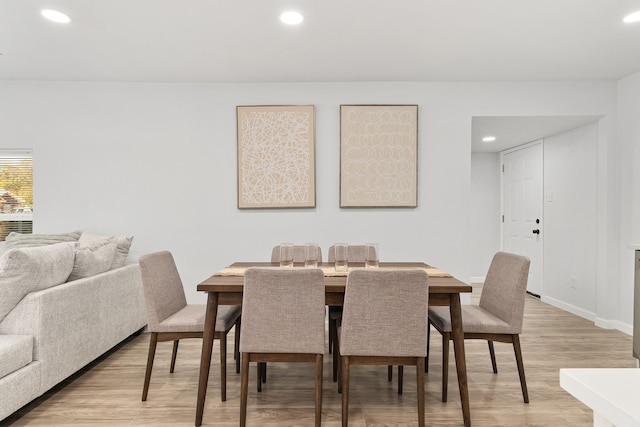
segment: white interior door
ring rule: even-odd
[[[543,145],[541,140],[518,148],[507,150],[501,153],[502,175],[502,209],[503,213],[502,230],[502,246],[504,251],[525,255],[530,258],[531,263],[527,291],[541,297],[543,290],[542,276],[543,260]]]

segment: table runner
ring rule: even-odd
[[[430,277],[448,278],[453,277],[448,273],[444,272],[434,267],[428,266],[423,268],[412,266],[385,266],[380,269],[388,269],[403,270],[420,268],[427,272]],[[215,276],[243,276],[245,270],[250,267],[240,266],[228,266],[215,273]],[[349,268],[348,271],[344,272],[335,271],[334,266],[320,266],[324,273],[325,277],[346,277],[348,272],[358,268],[362,268],[364,267]],[[292,267],[295,268],[305,268],[303,267]]]

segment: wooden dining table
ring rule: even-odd
[[[201,426],[203,416],[212,352],[218,305],[242,305],[244,271],[250,267],[279,267],[279,263],[261,262],[237,262],[216,273],[197,285],[197,290],[208,294],[200,367],[195,426]],[[460,294],[472,292],[471,286],[438,269],[421,262],[381,262],[378,268],[405,269],[417,268],[424,269],[429,275],[429,306],[449,306],[452,320],[452,333],[458,381],[464,425],[469,427],[471,424],[462,321]],[[321,263],[317,266],[325,272],[325,304],[332,306],[339,306],[343,305],[346,282],[348,272],[336,271],[333,263]],[[355,268],[361,268],[365,265],[349,263],[349,271]],[[305,268],[295,264],[294,268]]]

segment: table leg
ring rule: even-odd
[[[451,294],[450,299],[450,313],[452,325],[452,333],[458,380],[464,423],[465,427],[470,427],[471,423],[470,414],[469,397],[467,379],[466,362],[464,346],[464,334],[462,324],[462,319],[461,306],[459,294]]]
[[[195,426],[201,426],[203,414],[211,361],[215,327],[218,305],[218,292],[209,292],[208,296],[204,329],[201,358],[198,390]]]

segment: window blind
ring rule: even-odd
[[[4,241],[9,232],[32,233],[33,215],[33,160],[32,151],[26,149],[12,150],[0,149],[0,241]]]

